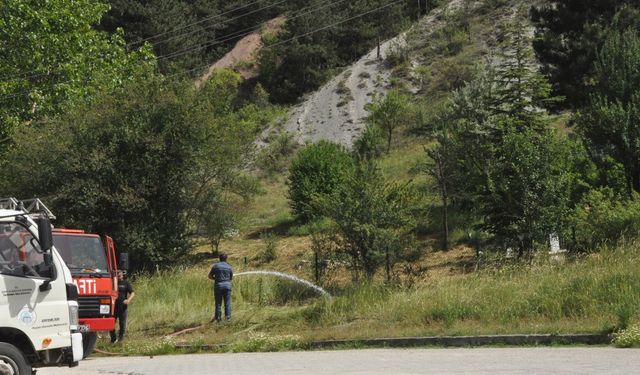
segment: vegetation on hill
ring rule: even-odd
[[[275,134],[273,144],[258,152],[253,147],[271,123],[281,121],[285,111],[274,103],[292,103],[385,38],[398,32],[427,7],[423,1],[273,2],[261,10],[248,1],[208,1],[112,2],[112,8],[87,0],[80,7],[53,0],[43,9],[27,1],[10,0],[0,6],[0,92],[0,168],[6,172],[0,182],[1,195],[43,198],[58,216],[58,224],[113,235],[119,248],[131,253],[139,298],[131,314],[132,341],[109,349],[156,353],[172,348],[173,340],[143,345],[179,329],[208,322],[211,301],[206,279],[207,260],[220,251],[229,252],[238,270],[269,268],[298,274],[329,289],[335,297],[319,300],[305,289],[264,278],[236,280],[234,322],[226,325],[208,325],[183,338],[190,343],[231,343],[231,350],[298,348],[315,339],[371,336],[527,332],[616,332],[632,344],[640,297],[637,234],[640,227],[638,131],[638,56],[640,47],[635,1],[581,2],[558,0],[548,4],[522,0],[436,3],[434,22],[407,27],[407,43],[395,46],[385,60],[394,73],[388,96],[373,99],[366,130],[350,151],[326,142],[295,149],[289,137]],[[222,53],[232,40],[223,38],[283,13],[287,19],[280,34],[264,36],[265,47],[257,58],[260,75],[250,83],[231,71],[219,71],[200,88],[184,76]],[[557,238],[566,254],[563,262],[548,256],[549,240]],[[435,257],[446,257],[447,277],[433,276]]]

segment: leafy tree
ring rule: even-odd
[[[484,216],[483,228],[516,246],[515,240],[520,238],[520,256],[524,251],[533,249],[533,241],[543,242],[550,233],[559,233],[562,229],[569,212],[572,181],[569,148],[551,132],[538,132],[531,129],[520,131],[512,131],[507,133],[500,144],[496,147],[495,159],[488,174],[489,178],[488,189],[480,194],[477,198],[480,213]]]
[[[639,11],[637,2],[628,0],[594,0],[590,1],[570,0],[554,0],[537,7],[532,8],[531,16],[536,27],[536,37],[533,45],[537,55],[543,66],[543,71],[554,85],[555,93],[567,97],[569,104],[576,106],[580,106],[586,102],[589,84],[593,73],[592,68],[597,52],[601,48],[606,31],[610,27],[621,31],[631,26],[638,28]]]
[[[358,159],[365,160],[372,160],[381,156],[383,152],[385,140],[384,134],[378,125],[374,123],[368,123],[359,138],[354,141],[353,150]]]
[[[386,152],[389,153],[394,133],[400,126],[405,125],[408,119],[407,112],[409,105],[409,98],[406,96],[396,91],[390,91],[384,99],[375,101],[369,108],[371,114],[368,119],[369,122],[378,126],[385,133],[386,141]]]
[[[120,93],[107,94],[90,106],[80,107],[62,116],[40,123],[35,127],[24,127],[16,136],[15,146],[7,156],[11,172],[3,189],[18,196],[40,196],[54,208],[60,224],[112,235],[121,249],[126,249],[131,255],[134,268],[161,267],[179,261],[191,248],[190,238],[200,224],[206,229],[206,222],[199,221],[202,211],[212,214],[212,196],[248,196],[252,191],[243,191],[247,180],[239,175],[246,165],[247,154],[257,129],[255,118],[243,118],[242,110],[229,105],[237,98],[239,77],[223,71],[198,93],[191,84],[173,84],[159,78],[141,81],[125,85]],[[211,96],[211,92],[221,93],[219,97]]]
[[[401,261],[415,261],[419,254],[414,242],[412,232],[415,226],[412,213],[416,196],[415,190],[409,185],[390,184],[385,182],[380,172],[373,163],[364,163],[357,166],[355,172],[337,189],[331,194],[323,196],[318,202],[325,214],[335,222],[337,233],[335,238],[337,251],[348,258],[355,278],[362,273],[368,278],[372,278],[381,266],[385,266],[387,280],[390,280],[394,264]]]
[[[91,29],[107,9],[105,5],[89,0],[82,0],[71,2],[59,0],[43,1],[6,0],[0,3],[0,81],[0,144],[6,144],[17,127],[43,117],[67,111],[75,103],[89,101],[106,91],[117,88],[131,79],[152,69],[151,54],[146,50],[130,53],[126,52],[121,32],[110,35]]]
[[[602,167],[606,164],[608,156],[623,166],[626,178],[628,195],[633,191],[640,192],[640,92],[638,88],[640,83],[640,37],[636,31],[629,31],[623,32],[612,31],[605,41],[602,49],[597,57],[594,69],[595,89],[589,98],[589,106],[580,112],[577,118],[579,130],[586,141],[592,156]]]
[[[436,142],[432,147],[425,147],[425,160],[419,163],[417,167],[418,171],[431,177],[433,182],[433,186],[438,193],[443,207],[442,219],[443,241],[443,249],[449,250],[449,206],[456,194],[455,187],[455,183],[456,173],[454,169],[458,158],[454,152],[458,152],[449,128],[451,119],[449,114],[446,113],[436,117],[434,127],[435,130],[433,136]]]
[[[561,227],[563,215],[568,212],[573,191],[569,182],[573,183],[573,156],[571,147],[548,130],[542,105],[551,101],[549,86],[535,69],[530,52],[530,46],[523,29],[512,25],[505,25],[504,47],[492,67],[482,69],[475,79],[454,93],[451,103],[445,110],[434,135],[438,143],[431,151],[431,168],[427,170],[437,178],[441,197],[443,184],[453,188],[445,192],[477,211],[483,218],[482,227],[497,237],[520,247],[522,251],[531,249],[534,241],[541,241],[552,231],[557,232]]]
[[[290,168],[288,182],[288,196],[290,205],[295,215],[300,219],[307,222],[315,218],[322,215],[313,204],[314,200],[323,195],[331,194],[341,185],[352,172],[353,162],[350,155],[342,146],[326,141],[321,141],[315,144],[310,145],[299,151],[294,159]]]
[[[230,38],[224,36],[235,35],[233,27],[248,18],[257,25],[261,20],[253,20],[257,12],[241,18],[242,13],[249,13],[256,8],[243,8],[239,1],[200,0],[192,1],[170,0],[143,1],[139,0],[107,0],[110,7],[97,26],[100,29],[112,33],[120,28],[125,31],[124,36],[130,46],[140,46],[148,42],[159,59],[159,67],[163,73],[191,73],[185,75],[192,76],[201,72],[205,65],[211,64],[225,53],[240,37]],[[235,12],[231,11],[236,8],[241,8]]]

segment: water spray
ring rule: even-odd
[[[308,287],[313,289],[321,294],[325,296],[331,297],[331,295],[325,290],[319,286],[308,281],[289,274],[284,273],[275,271],[247,271],[234,274],[234,276],[251,275],[270,275],[291,280],[297,283],[302,284]]]

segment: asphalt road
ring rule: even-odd
[[[465,348],[443,349],[372,349],[298,352],[206,354],[177,355],[173,356],[93,358],[83,361],[76,368],[44,368],[38,370],[38,375],[102,375],[106,374],[149,375],[212,374],[241,375],[255,374],[266,375],[288,375],[292,374],[321,375],[346,374],[350,375],[429,374],[640,374],[640,349],[617,349],[609,347],[540,347],[536,348]]]

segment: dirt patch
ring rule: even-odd
[[[216,69],[221,69],[228,68],[235,69],[240,73],[242,77],[246,79],[254,77],[258,74],[258,69],[250,64],[255,60],[255,56],[262,46],[262,35],[269,33],[275,33],[279,32],[286,21],[285,16],[280,16],[266,22],[263,26],[260,31],[249,34],[245,36],[236,43],[235,47],[219,60],[209,67],[206,73],[196,81],[196,86],[199,87],[208,80]]]

